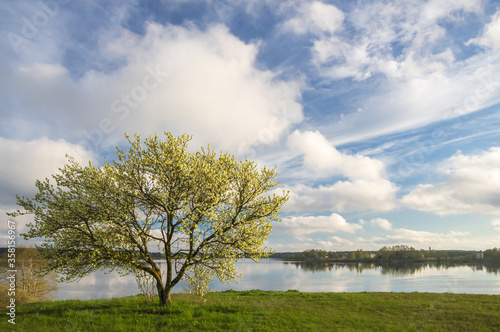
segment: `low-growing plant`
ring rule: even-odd
[[[156,282],[155,278],[151,275],[145,272],[140,270],[135,273],[135,279],[139,289],[145,297],[147,303],[152,303],[157,295],[157,289]]]

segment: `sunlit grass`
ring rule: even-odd
[[[215,331],[223,330],[236,331],[333,331],[337,330],[396,331],[448,331],[452,330],[471,331],[487,331],[500,330],[500,295],[439,294],[427,293],[304,293],[296,291],[279,292],[256,291],[232,291],[207,293],[206,302],[193,295],[183,294],[174,294],[172,307],[160,308],[157,303],[147,304],[143,296],[83,301],[75,300],[32,303],[16,307],[16,327],[7,322],[8,317],[2,309],[1,331]]]

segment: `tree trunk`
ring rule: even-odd
[[[169,287],[163,288],[161,284],[157,285],[159,300],[160,306],[170,306],[171,304],[171,287]]]

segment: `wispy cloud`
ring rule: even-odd
[[[337,144],[346,143],[406,130],[479,110],[499,102],[498,91],[500,84],[497,79],[500,58],[494,48],[497,39],[495,32],[498,27],[498,12],[483,29],[476,32],[478,37],[470,40],[454,35],[450,27],[468,25],[467,17],[483,16],[483,1],[456,2],[448,1],[438,1],[388,2],[374,1],[344,12],[344,24],[334,32],[326,34],[316,30],[307,29],[312,36],[311,61],[318,69],[318,74],[335,81],[343,82],[355,89],[357,81],[368,81],[375,89],[344,112],[341,120],[322,131]],[[473,53],[470,48],[471,43],[485,48]],[[305,17],[301,8],[297,10],[301,17]]]
[[[490,48],[497,51],[500,47],[500,10],[493,15],[493,16],[488,24],[486,24],[480,36],[476,38],[469,40],[466,44],[475,44],[483,47]]]
[[[344,18],[344,13],[334,6],[320,1],[305,2],[295,1],[289,1],[284,7],[289,11],[293,8],[294,14],[293,12],[292,17],[283,22],[281,28],[285,31],[291,31],[300,35],[308,33],[319,34],[333,34],[337,31],[341,30]]]

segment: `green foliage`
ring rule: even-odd
[[[416,250],[415,248],[404,245],[394,245],[396,246],[387,247],[385,246],[378,251],[378,258],[390,260],[408,259],[415,260],[420,260],[424,258],[424,250]]]
[[[301,253],[297,253],[285,255],[283,258],[285,260],[308,261],[317,261],[326,259],[328,255],[328,252],[324,250],[318,249],[308,249],[310,250],[306,250]]]
[[[336,261],[342,260],[355,261],[361,261],[368,260],[371,254],[364,252],[361,248],[354,252],[337,252],[329,251],[318,249],[310,249],[304,251],[301,253],[291,253],[283,256],[283,260],[292,261],[313,262]]]
[[[296,291],[272,292],[254,290],[252,291],[233,291],[210,293],[206,295],[206,302],[201,302],[197,296],[186,294],[173,294],[175,301],[170,307],[158,308],[157,304],[145,304],[142,296],[84,301],[71,300],[28,304],[17,307],[15,331],[199,331],[388,331],[498,331],[500,327],[499,295],[489,295],[418,293],[306,293]],[[0,330],[5,331],[13,330],[13,326],[4,319],[0,321]]]
[[[273,221],[279,221],[280,208],[288,199],[288,193],[268,195],[269,191],[277,186],[275,169],[264,168],[259,171],[254,161],[239,161],[227,152],[218,154],[209,147],[193,153],[187,151],[187,145],[191,138],[187,135],[177,137],[165,132],[166,140],[161,141],[156,134],[142,142],[140,136],[127,137],[131,146],[128,152],[117,148],[117,160],[99,167],[89,164],[83,168],[73,159],[53,177],[55,185],[48,179],[36,182],[38,192],[34,198],[18,197],[18,204],[26,210],[12,215],[31,213],[35,214],[35,221],[24,235],[25,239],[42,237],[48,240],[42,245],[44,255],[52,258],[50,268],[64,274],[67,280],[77,279],[99,268],[117,269],[123,273],[142,271],[151,275],[156,281],[160,304],[170,304],[170,290],[188,274],[194,271],[203,271],[205,284],[214,276],[227,283],[236,277],[234,262],[244,256],[256,260],[267,257],[273,252],[261,247],[271,232]],[[153,244],[162,250],[166,264],[165,279],[151,255],[150,248]]]
[[[487,261],[500,261],[500,249],[496,248],[491,249],[485,250],[484,255],[484,260]]]
[[[211,289],[208,285],[212,280],[208,270],[202,266],[198,266],[190,273],[185,274],[188,281],[188,287],[182,287],[191,294],[195,294],[203,297]]]
[[[456,263],[459,262],[476,262],[480,261],[489,262],[500,262],[500,250],[496,248],[488,249],[483,252],[484,257],[482,259],[477,257],[477,251],[457,250],[425,250],[422,249],[418,250],[412,247],[405,245],[395,245],[390,247],[385,246],[377,251],[370,251],[366,252],[361,249],[354,251],[338,251],[336,252],[317,249],[311,249],[301,252],[284,254],[278,257],[286,261],[299,261],[308,263],[321,262],[355,261],[359,262],[372,261],[404,261],[427,262],[431,261]]]

